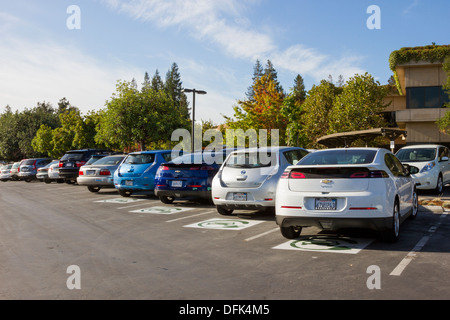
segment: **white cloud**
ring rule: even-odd
[[[118,79],[130,79],[141,72],[132,67],[123,65],[115,67],[107,66],[100,61],[94,59],[77,48],[66,44],[59,44],[49,41],[24,39],[19,37],[8,36],[4,33],[0,33],[2,40],[0,44],[0,62],[2,66],[0,70],[0,108],[9,105],[14,109],[32,108],[39,102],[46,101],[55,106],[60,99],[66,97],[74,105],[84,112],[89,110],[103,108],[106,101],[115,90],[115,84]]]
[[[316,82],[327,78],[329,74],[337,78],[340,74],[346,78],[363,71],[357,66],[361,58],[354,55],[347,55],[341,58],[336,58],[323,53],[313,48],[308,48],[301,44],[294,44],[287,48],[280,48],[271,34],[252,29],[250,24],[244,15],[248,5],[256,1],[228,0],[123,0],[103,0],[103,2],[118,10],[127,14],[136,19],[150,22],[162,28],[177,27],[187,30],[192,37],[204,39],[216,44],[232,57],[244,59],[251,61],[270,59],[277,68],[281,68],[289,72],[296,73],[312,77]]]

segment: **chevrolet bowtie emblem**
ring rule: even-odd
[[[330,184],[334,182],[332,180],[324,179],[325,180],[321,180],[321,183],[326,184]]]

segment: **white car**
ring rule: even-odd
[[[412,175],[415,181],[418,190],[433,190],[438,193],[442,193],[444,185],[450,183],[450,171],[449,150],[447,147],[440,145],[414,145],[401,148],[396,154],[400,161],[409,165],[417,167],[420,171],[416,174]]]
[[[248,148],[237,150],[229,154],[212,181],[212,198],[218,212],[223,215],[231,215],[235,209],[273,210],[275,203],[275,195],[277,183],[281,175],[287,166],[295,164],[309,152],[305,149],[297,147],[268,147],[264,148]]]
[[[337,148],[317,151],[306,156],[296,165],[288,167],[283,174],[278,183],[276,195],[276,221],[284,237],[291,239],[298,238],[303,227],[315,226],[323,230],[337,230],[343,228],[365,228],[380,231],[384,240],[393,242],[399,239],[400,225],[407,217],[416,218],[418,211],[418,200],[414,182],[408,169],[387,149],[375,148]]]

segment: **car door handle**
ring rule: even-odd
[[[236,180],[239,181],[245,181],[247,178],[247,176],[236,176]]]

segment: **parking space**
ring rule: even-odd
[[[380,242],[375,233],[365,230],[348,230],[338,233],[327,233],[314,228],[305,228],[300,238],[289,241],[281,236],[273,214],[239,210],[237,215],[227,217],[219,215],[214,206],[200,202],[178,200],[171,204],[164,204],[152,195],[138,194],[123,198],[112,188],[93,193],[77,185],[10,182],[0,185],[1,208],[0,243],[5,253],[0,271],[0,282],[6,284],[0,294],[2,298],[70,298],[219,299],[275,299],[424,298],[421,292],[410,288],[414,285],[427,293],[426,298],[450,299],[450,289],[448,277],[441,279],[435,275],[447,269],[450,264],[448,233],[450,229],[450,221],[445,210],[421,206],[418,219],[404,222],[400,241],[394,244]],[[67,272],[68,265],[78,265],[82,273],[82,289],[78,291],[66,290]],[[381,289],[370,289],[367,281],[373,275],[368,271],[371,266],[378,266]],[[34,271],[38,271],[41,276],[30,280]],[[23,290],[23,286],[35,289],[30,291]],[[23,268],[31,264],[30,270]]]

